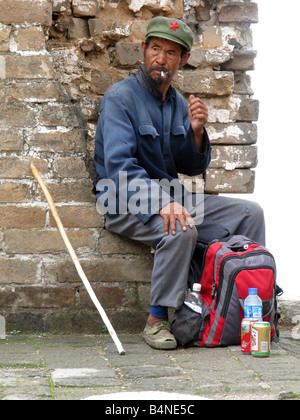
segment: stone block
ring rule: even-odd
[[[214,26],[202,26],[199,41],[199,45],[202,49],[212,51],[233,52],[235,48],[240,48],[251,49],[252,45],[252,40],[251,35],[248,30],[242,29],[239,25],[235,26],[220,25]]]
[[[202,45],[203,49],[207,49],[208,50],[221,48],[223,44],[223,33],[221,28],[217,26],[207,26],[209,27],[204,27],[202,30]]]
[[[16,29],[13,33],[11,37],[10,44],[10,52],[25,51],[41,51],[45,49],[45,36],[43,30],[40,28],[31,27],[27,28],[22,28]]]
[[[35,55],[27,56],[7,55],[1,58],[3,60],[2,67],[5,66],[5,72],[2,71],[3,77],[0,76],[0,78],[4,79],[51,79],[53,75],[52,58],[48,55]]]
[[[89,33],[88,21],[86,19],[78,18],[73,18],[73,16],[70,20],[68,30],[68,34],[69,38],[77,39],[88,38],[89,38],[90,34]]]
[[[80,128],[83,124],[84,120],[82,116],[78,107],[72,105],[68,105],[64,104],[64,105],[57,103],[52,103],[43,106],[40,116],[39,123],[47,127],[52,127],[63,126],[67,127]]]
[[[103,230],[100,237],[99,244],[99,252],[103,255],[117,254],[118,255],[150,255],[150,249],[148,246],[138,243],[137,241],[131,240],[125,237]]]
[[[6,80],[4,81],[0,81],[0,103],[11,102],[39,103],[60,102],[68,102],[69,98],[68,94],[64,87],[59,82],[51,80],[52,81],[44,80],[31,80],[29,84],[27,80]]]
[[[0,292],[1,300],[4,307],[18,306],[22,308],[36,308],[40,309],[47,308],[66,308],[73,307],[75,303],[75,293],[73,289],[60,287],[30,286],[26,286],[24,287],[17,287],[13,289],[6,288]],[[23,276],[23,283],[26,284],[26,280]]]
[[[90,88],[94,94],[99,95],[104,95],[107,91],[109,87],[113,84],[112,78],[110,72],[105,72],[102,70],[96,69],[92,69],[91,74],[91,79]]]
[[[37,125],[38,112],[40,111],[36,108],[30,107],[26,105],[16,103],[10,104],[0,104],[0,127],[9,129],[18,127],[22,128],[26,127],[31,128]]]
[[[187,93],[198,94],[208,96],[222,96],[231,95],[232,91],[233,91],[234,81],[233,73],[229,72],[207,71],[196,70],[194,71],[185,71],[183,77],[177,76],[174,80],[174,86],[178,88],[181,92]]]
[[[84,159],[80,157],[62,157],[56,159],[53,166],[57,176],[64,178],[89,178],[89,173],[86,166]]]
[[[198,22],[206,21],[210,20],[211,16],[210,17],[211,11],[211,5],[207,2],[202,1],[200,2],[196,2],[198,3],[196,7],[195,6],[195,11],[196,17]]]
[[[173,9],[174,9],[172,0],[130,0],[128,1],[129,7],[129,9],[133,11],[134,13],[138,12],[143,8],[147,9],[153,13],[159,13],[164,12],[173,14]]]
[[[21,158],[17,156],[2,156],[0,159],[0,179],[22,179],[26,178],[33,177],[30,166],[32,161],[38,168],[41,174],[44,174],[48,172],[48,165],[46,161],[42,159],[25,157]]]
[[[105,257],[95,259],[91,258],[80,259],[80,262],[85,273],[90,282],[114,282],[137,283],[143,282],[146,283],[150,283],[153,265],[153,261],[152,257],[142,257],[136,256],[132,258],[127,257],[121,258],[117,256],[103,256]],[[73,283],[80,284],[80,279],[73,264],[68,260],[60,260],[58,264],[58,281],[61,283]]]
[[[130,23],[125,22],[118,20],[112,24],[107,26],[103,32],[103,37],[108,40],[109,39],[115,41],[117,41],[121,39],[121,38],[128,37],[131,35]]]
[[[238,95],[246,95],[251,96],[255,93],[254,92],[251,86],[251,76],[245,72],[239,71],[235,71],[234,76],[234,93]]]
[[[0,144],[1,152],[21,152],[23,148],[23,134],[21,130],[15,129],[0,129]],[[0,93],[1,91],[1,82],[0,84]]]
[[[210,165],[210,168],[223,168],[227,170],[233,170],[239,168],[252,168],[256,167],[257,163],[257,149],[255,146],[235,145],[233,146],[212,146],[212,157]]]
[[[29,230],[21,229],[7,229],[4,234],[5,249],[8,254],[33,254],[38,253],[42,254],[49,253],[59,254],[62,252],[67,252],[65,245],[58,231],[51,229],[33,229]],[[88,252],[93,252],[96,247],[96,239],[92,231],[87,230],[80,229],[76,230],[67,230],[68,236],[75,250],[76,249],[83,248]]]
[[[73,15],[77,17],[90,17],[98,15],[100,12],[99,2],[96,0],[72,0],[72,3]]]
[[[57,206],[57,210],[65,228],[98,228],[101,224],[102,216],[96,211],[96,206],[90,205],[77,205],[73,204],[71,205],[61,206]],[[54,219],[52,213],[50,216],[50,226],[55,227],[56,223]]]
[[[80,99],[80,111],[89,122],[87,125],[88,134],[92,134],[93,139],[92,140],[94,141],[95,132],[99,116],[99,112],[101,99],[98,97],[92,97],[82,96]]]
[[[139,65],[139,64],[143,62],[143,55],[141,49],[141,43],[134,43],[118,42],[116,45],[115,57],[114,64],[118,66],[130,67],[134,67]]]
[[[8,156],[6,157],[0,157],[0,177],[3,179],[21,179],[25,178],[32,177],[32,173],[30,167],[32,161],[38,168],[41,174],[44,174],[48,172],[48,166],[46,161],[41,159],[33,158],[22,158],[15,156]]]
[[[227,62],[231,57],[231,53],[227,51],[211,50],[207,50],[196,48],[191,51],[191,56],[188,61],[189,66],[196,68],[204,69],[208,67],[213,68],[221,65]]]
[[[11,258],[0,257],[0,285],[8,285],[12,284],[17,285],[31,284],[35,284],[38,279],[37,278],[39,259],[31,258],[26,259],[17,257]],[[1,288],[0,290],[1,306],[5,305],[4,304],[5,289]]]
[[[7,181],[3,181],[0,185],[0,203],[6,204],[9,203],[27,203],[31,197],[30,190],[30,185],[26,183],[20,183],[20,181],[14,182]]]
[[[61,309],[73,307],[75,303],[75,292],[73,288],[49,287],[41,286],[37,287],[27,287],[15,290],[20,295],[22,303],[22,307],[29,308],[57,308]]]
[[[123,307],[134,307],[137,303],[137,296],[136,287],[132,283],[128,284],[124,283],[104,283],[100,284],[94,284],[93,289],[98,299],[102,304],[105,309],[111,308],[115,309],[116,308],[120,309]],[[89,307],[93,309],[94,305],[87,291],[83,287],[79,291],[79,302],[82,307]]]
[[[70,8],[70,4],[71,0],[52,0],[53,4],[53,12],[62,12],[66,11]]]
[[[224,3],[218,4],[217,9],[220,23],[246,22],[249,23],[258,23],[258,7],[257,3],[232,2],[228,3]]]
[[[36,25],[51,26],[52,22],[52,0],[41,0],[37,1],[25,0],[0,0],[0,22],[7,24],[19,24],[26,23],[30,25]]]
[[[91,37],[100,38],[102,38],[103,28],[103,23],[101,19],[90,19],[88,20],[89,32]]]
[[[0,206],[0,228],[4,229],[15,228],[25,229],[38,228],[43,228],[45,224],[46,214],[45,210],[38,207],[23,207],[7,205],[5,206]]]
[[[140,19],[134,19],[134,20],[131,24],[131,33],[129,38],[128,39],[129,42],[136,42],[141,44],[141,41],[145,40],[146,36],[146,32],[148,23],[148,20]],[[180,2],[181,4],[181,0],[177,0]]]
[[[150,303],[151,285],[149,284],[140,284],[138,287],[138,295],[139,303],[142,309],[146,312],[148,312],[149,311]]]
[[[225,169],[211,169],[207,169],[205,181],[205,193],[253,193],[254,190],[255,172],[249,169],[238,169],[230,171],[226,171]]]
[[[84,153],[86,150],[86,131],[79,129],[72,129],[74,130],[66,131],[51,130],[44,132],[34,132],[27,138],[27,143],[31,151],[41,152],[49,154],[58,153],[64,154],[75,153]],[[1,131],[0,134],[1,137]]]
[[[254,70],[254,61],[258,52],[251,50],[234,50],[232,58],[227,62],[223,64],[222,65],[222,69],[229,71],[247,71]]]
[[[9,50],[9,42],[11,30],[11,26],[7,25],[2,25],[4,24],[0,23],[0,52],[8,52]]]
[[[67,48],[69,49],[54,50],[50,53],[53,59],[53,65],[55,73],[55,78],[61,83],[65,86],[71,86],[71,83],[81,77],[81,70],[79,66],[79,60],[78,56],[73,49]]]
[[[235,122],[235,116],[238,109],[240,105],[241,99],[239,98],[234,98],[232,96],[228,97],[213,97],[205,99],[205,103],[208,109],[208,123],[219,123],[226,124],[230,123]]]
[[[95,206],[95,197],[92,191],[93,187],[91,179],[86,178],[84,179],[78,179],[75,181],[71,179],[65,179],[58,183],[54,180],[45,182],[47,186],[50,191],[52,196],[55,203],[64,203],[68,202],[85,203],[93,203]],[[36,198],[42,201],[46,200],[43,194],[39,189],[36,193]],[[103,217],[102,220],[102,225],[103,223]]]
[[[206,126],[210,140],[212,144],[252,144],[256,143],[257,139],[257,125],[252,123],[243,123],[221,124],[217,123],[213,124],[209,123]]]
[[[243,100],[242,98],[238,109],[235,116],[236,121],[257,121],[259,116],[259,101],[254,99],[244,98]]]
[[[208,109],[208,122],[211,123],[224,123],[222,124],[237,122],[248,122],[257,121],[258,117],[259,109],[259,102],[256,100],[233,95],[231,96],[217,97],[217,96],[205,98],[205,102]]]

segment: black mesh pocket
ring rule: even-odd
[[[184,304],[179,310],[175,312],[174,319],[172,323],[172,331],[179,345],[183,346],[194,345],[194,341],[200,341],[203,329],[204,320],[202,314],[193,311],[188,307]]]

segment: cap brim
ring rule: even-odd
[[[147,34],[147,37],[157,37],[167,39],[181,45],[186,48],[189,53],[191,50],[191,49],[187,44],[180,40],[175,36],[172,36],[172,34],[167,34],[159,32],[149,32],[151,33]]]

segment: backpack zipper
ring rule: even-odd
[[[267,265],[255,265],[257,266],[252,266],[250,267],[244,266],[236,268],[231,274],[229,278],[229,284],[227,289],[223,307],[221,311],[220,316],[225,319],[227,315],[228,311],[229,305],[233,291],[236,276],[242,271],[245,270],[250,271],[248,270],[265,269],[269,269],[273,271],[275,274],[275,270],[273,266]],[[217,306],[217,302],[215,308],[215,310]]]
[[[246,254],[238,255],[232,254],[225,257],[221,262],[220,266],[220,270],[221,276],[219,280],[218,290],[218,294],[215,305],[215,309],[216,309],[219,302],[219,300],[223,284],[223,280],[224,274],[223,268],[227,261],[231,259],[241,259],[251,257],[257,255],[266,255],[270,256],[273,260],[275,265],[275,261],[273,255],[268,252],[269,251],[263,250],[254,250]],[[213,289],[214,293],[216,293],[216,283],[214,280]],[[245,266],[243,266],[243,269],[248,268]]]

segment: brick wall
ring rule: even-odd
[[[30,161],[36,164],[54,199],[64,225],[87,275],[116,329],[130,331],[143,326],[149,303],[150,280],[153,256],[148,248],[103,231],[103,217],[96,212],[92,184],[95,174],[92,160],[94,147],[93,142],[101,98],[110,86],[138,68],[142,59],[140,48],[149,18],[160,14],[182,19],[194,30],[196,43],[188,65],[178,73],[174,85],[185,95],[194,93],[202,97],[210,110],[208,129],[213,145],[212,161],[207,173],[205,188],[207,192],[252,192],[254,187],[254,172],[257,156],[255,143],[257,135],[255,122],[258,117],[258,101],[253,99],[249,70],[253,70],[256,53],[252,47],[251,24],[257,22],[257,4],[250,1],[184,0],[133,0],[114,2],[94,0],[0,0],[0,270],[0,313],[4,315],[9,329],[66,331],[73,330],[98,331],[102,324],[72,264],[44,198],[30,171]]]

